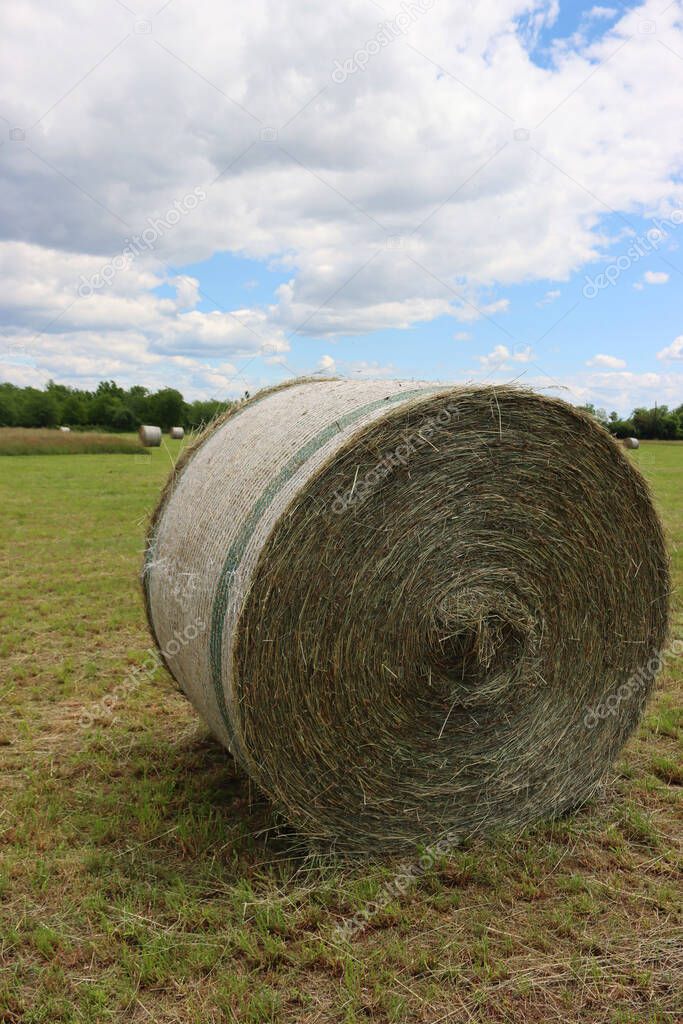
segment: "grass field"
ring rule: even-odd
[[[136,436],[90,432],[65,432],[55,429],[38,429],[5,427],[0,429],[0,455],[106,454],[137,454],[145,452]]]
[[[91,455],[0,459],[0,512],[2,523],[0,782],[0,1022],[216,1023],[221,1022],[573,1022],[637,1024],[680,1021],[681,1005],[680,715],[683,669],[670,658],[643,723],[595,802],[571,818],[463,849],[440,861],[348,943],[337,941],[335,925],[370,902],[404,864],[326,863],[307,857],[204,729],[161,669],[150,678],[142,668],[149,640],[137,585],[145,523],[180,445],[170,442],[140,457]],[[630,454],[651,480],[671,539],[677,583],[683,580],[683,444],[657,443]],[[683,638],[683,607],[678,596],[675,635]]]

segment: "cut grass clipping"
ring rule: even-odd
[[[587,799],[632,731],[653,686],[667,637],[669,573],[663,535],[647,486],[623,449],[591,418],[560,401],[512,387],[448,388],[411,382],[301,381],[262,393],[218,421],[181,458],[152,520],[143,576],[150,625],[169,669],[208,725],[297,829],[314,841],[367,851],[396,849],[445,837],[451,842],[566,812]]]
[[[95,454],[144,454],[139,441],[121,435],[90,432],[63,431],[54,429],[0,428],[0,455]]]

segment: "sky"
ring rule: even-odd
[[[454,381],[518,382],[570,400],[627,413],[637,405],[683,404],[683,130],[683,13],[681,0],[598,5],[547,0],[381,0],[250,0],[249,5],[162,0],[4,0],[0,60],[0,380],[43,387],[48,379],[91,389],[100,380],[180,389],[187,398],[227,398],[302,374]]]

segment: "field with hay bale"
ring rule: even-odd
[[[670,583],[665,540],[641,476],[606,432],[573,406],[515,387],[467,387],[344,379],[296,381],[259,394],[220,421],[196,450],[189,449],[154,515],[145,558],[144,584],[150,628],[170,672],[216,736],[295,827],[316,843],[383,853],[446,840],[447,845],[562,813],[586,800],[633,729],[655,677],[648,664],[666,645]],[[619,715],[593,712],[619,693]]]
[[[153,655],[137,579],[147,523],[182,443],[165,443],[132,459],[114,454],[0,459],[0,509],[3,551],[0,750],[0,1021],[9,1024],[293,1022],[586,1022],[598,1024],[670,1024],[680,1015],[681,887],[680,837],[682,657],[668,657],[645,715],[595,799],[572,815],[438,854],[422,851],[350,861],[309,854],[206,729]],[[683,443],[647,442],[626,454],[650,481],[668,535],[675,589],[673,636],[683,640]],[[47,431],[66,443],[87,436]]]
[[[137,438],[118,434],[91,432],[79,432],[59,429],[8,427],[2,427],[0,431],[0,456],[7,455],[95,454],[144,454],[142,446]]]

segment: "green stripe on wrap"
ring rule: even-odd
[[[293,455],[265,489],[247,517],[237,538],[230,547],[218,581],[216,593],[212,610],[209,646],[211,679],[218,707],[229,736],[231,750],[238,748],[240,755],[246,759],[246,755],[239,745],[228,713],[222,681],[222,649],[225,618],[231,595],[233,579],[241,562],[248,543],[259,521],[276,496],[305,462],[338,433],[358,420],[384,406],[423,394],[434,393],[434,387],[402,391],[357,408],[340,417],[305,444]]]

